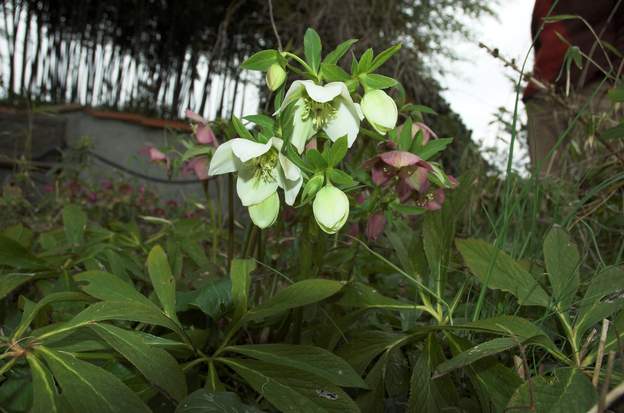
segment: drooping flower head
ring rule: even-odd
[[[389,131],[395,128],[398,117],[398,110],[396,104],[393,99],[382,90],[375,89],[366,93],[362,99],[361,104],[361,108],[364,115],[373,128],[379,133],[384,135]]]
[[[276,194],[277,188],[281,187],[284,191],[285,201],[288,205],[293,205],[303,181],[300,169],[280,152],[284,141],[273,136],[265,143],[256,142],[248,139],[236,138],[221,144],[213,155],[208,172],[210,176],[234,172],[238,173],[236,186],[238,195],[243,205],[248,207],[259,206],[250,211],[252,219],[258,226],[263,227],[271,219],[265,219],[267,213],[272,216],[275,211],[275,199],[277,199],[277,209],[279,209],[279,199],[274,197],[270,202],[268,198]],[[266,204],[259,205],[266,201]],[[255,218],[259,218],[256,222]]]
[[[374,184],[380,186],[385,186],[393,182],[395,183],[397,192],[402,202],[411,196],[411,192],[416,191],[422,193],[428,189],[429,184],[427,175],[431,169],[430,165],[415,154],[405,151],[393,150],[379,154],[365,162],[364,167],[371,169],[371,176]]]
[[[219,145],[217,138],[212,130],[209,125],[209,121],[191,110],[186,110],[186,117],[192,121],[193,121],[192,126],[194,134],[198,142],[201,144],[217,146]]]
[[[194,173],[198,180],[204,180],[208,179],[208,158],[204,156],[198,156],[185,163],[181,172],[184,174]]]
[[[291,84],[278,111],[282,111],[287,106],[293,102],[295,106],[293,135],[291,141],[299,153],[303,152],[307,140],[319,131],[323,130],[330,140],[334,142],[346,134],[349,148],[353,144],[359,132],[360,122],[363,116],[358,105],[354,103],[346,86],[343,82],[332,82],[325,85],[318,85],[311,80],[297,80]]]
[[[313,211],[316,222],[323,231],[329,234],[333,234],[340,230],[344,225],[349,215],[349,202],[348,198],[344,192],[332,185],[327,185],[318,191],[313,202]]]
[[[161,151],[155,147],[149,145],[140,149],[139,153],[143,155],[148,156],[151,161],[155,163],[160,163],[164,164],[168,169],[170,161],[166,155]]]

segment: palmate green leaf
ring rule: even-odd
[[[524,342],[540,346],[548,351],[554,356],[560,360],[567,362],[568,360],[567,356],[562,353],[557,346],[543,330],[528,320],[517,316],[498,316],[492,318],[480,320],[465,324],[456,325],[455,328],[490,333],[515,338],[516,342]]]
[[[342,57],[346,54],[353,44],[359,40],[357,39],[350,39],[341,43],[331,52],[323,59],[323,63],[332,64],[337,64]]]
[[[531,274],[523,268],[512,258],[504,252],[482,240],[470,239],[456,240],[456,245],[469,269],[484,285],[491,289],[497,289],[509,292],[517,298],[520,305],[548,307],[550,299],[548,295],[544,290],[535,280]]]
[[[435,372],[435,377],[440,377],[456,369],[464,367],[484,358],[495,355],[499,353],[510,349],[518,345],[518,340],[514,338],[503,337],[481,343],[457,355],[451,359],[444,362],[439,365]]]
[[[3,230],[1,235],[11,239],[15,241],[23,247],[27,249],[31,247],[34,234],[30,229],[25,227],[21,224],[17,224],[7,228]]]
[[[257,321],[283,312],[291,309],[308,305],[321,301],[337,293],[343,288],[344,284],[338,281],[323,279],[308,279],[293,284],[281,290],[267,301],[252,309],[247,312],[242,319],[244,322]]]
[[[260,114],[253,115],[247,115],[242,118],[253,123],[259,126],[264,129],[270,130],[272,131],[274,127],[275,121],[274,119],[266,115]]]
[[[600,134],[600,138],[603,140],[611,140],[624,138],[624,123],[621,123],[618,125],[610,128],[606,130]]]
[[[46,263],[41,259],[32,254],[16,241],[10,238],[0,235],[0,266],[6,266],[14,268],[19,268],[25,270],[37,270],[46,268]]]
[[[138,291],[130,284],[122,280],[118,277],[107,272],[101,271],[87,271],[74,275],[74,279],[78,284],[79,288],[87,294],[100,300],[109,301],[125,301],[134,303],[138,303],[158,309],[156,305]]]
[[[370,370],[365,378],[365,382],[371,390],[355,399],[362,413],[374,413],[381,412],[385,410],[384,402],[386,397],[385,388],[385,374],[390,358],[391,349],[388,349],[379,357]]]
[[[330,181],[335,184],[344,188],[347,188],[356,185],[357,182],[347,173],[339,169],[332,168],[327,171],[327,176]]]
[[[432,157],[446,149],[453,141],[453,138],[440,138],[431,140],[423,147],[417,149],[416,154],[420,156],[424,160],[428,160],[432,158]]]
[[[375,289],[366,284],[355,281],[348,283],[343,289],[341,297],[337,304],[345,307],[356,308],[371,308],[398,310],[420,310],[419,306],[409,302],[405,302],[382,295]]]
[[[522,384],[522,381],[516,372],[496,361],[494,358],[489,357],[471,364],[465,371],[477,393],[483,413],[504,413],[508,402],[515,389]],[[464,338],[452,334],[447,332],[446,337],[454,357],[472,347],[474,345]]]
[[[561,310],[567,311],[573,302],[580,283],[578,271],[578,267],[580,263],[580,257],[576,245],[572,243],[568,234],[561,227],[554,227],[547,235],[544,241],[544,257],[549,280],[552,288],[553,300],[559,305]]]
[[[248,296],[251,283],[251,278],[250,274],[256,267],[255,261],[251,259],[234,259],[232,262],[230,272],[232,305],[233,303],[234,311],[233,321],[236,322],[244,316],[248,308]]]
[[[544,413],[585,413],[597,402],[597,394],[591,382],[580,370],[571,368],[559,368],[554,371],[554,377],[550,380],[540,376],[531,380],[531,390],[528,382],[518,387],[509,402],[507,407],[508,411],[521,412]],[[535,409],[531,411],[531,393]]]
[[[154,305],[149,306],[144,304],[126,301],[102,301],[91,305],[79,313],[70,320],[64,323],[60,323],[52,328],[46,329],[43,334],[38,335],[39,340],[44,340],[50,337],[85,326],[98,321],[117,320],[123,320],[132,321],[162,326],[175,332],[181,336],[185,336],[178,324],[166,316],[159,308]]]
[[[152,248],[147,259],[147,266],[149,275],[155,292],[161,304],[166,315],[175,320],[176,316],[175,306],[176,300],[176,286],[174,277],[168,262],[166,253],[158,244]]]
[[[410,395],[408,403],[408,412],[412,413],[427,412],[434,413],[443,411],[448,407],[456,404],[458,397],[457,392],[453,383],[450,379],[446,377],[438,378],[432,377],[433,371],[446,361],[441,347],[433,333],[428,335],[424,343],[423,349],[413,369],[410,384]]]
[[[16,328],[15,332],[13,334],[13,339],[15,340],[19,339],[30,325],[39,312],[48,305],[56,302],[73,301],[89,301],[91,300],[87,295],[76,292],[60,292],[49,294],[44,297],[37,303],[33,306],[25,307],[20,322]]]
[[[318,150],[314,149],[310,149],[305,152],[304,159],[306,163],[310,165],[316,170],[324,170],[329,166],[327,161]]]
[[[308,28],[304,35],[304,52],[307,62],[315,73],[317,73],[320,67],[321,55],[322,49],[321,40],[317,32],[313,28]]]
[[[211,280],[199,288],[199,290],[188,292],[191,296],[191,298],[186,306],[195,307],[199,309],[214,320],[216,320],[232,306],[232,284],[230,278],[221,278],[223,279]],[[177,304],[180,305],[180,292],[178,292]],[[182,311],[179,307],[177,311]]]
[[[360,81],[366,86],[371,89],[385,89],[396,86],[398,82],[394,79],[390,77],[378,74],[371,73],[367,74],[363,74],[359,76]]]
[[[226,350],[237,353],[270,363],[303,370],[307,372],[323,378],[336,385],[344,387],[351,387],[368,388],[363,380],[346,361],[326,350],[317,347],[305,345],[273,344],[259,344],[257,345],[244,345],[227,347]]]
[[[330,167],[333,167],[337,165],[343,160],[347,153],[348,149],[348,141],[346,135],[337,140],[332,144],[330,149],[328,162]]]
[[[369,67],[372,62],[373,58],[373,52],[372,48],[368,48],[362,55],[358,63],[357,69],[357,73],[361,73],[362,74],[368,72]]]
[[[72,204],[64,206],[62,213],[65,233],[67,241],[74,246],[82,245],[84,239],[84,235],[87,223],[87,217],[84,211],[78,205]]]
[[[24,284],[30,281],[37,279],[37,273],[10,273],[0,275],[0,300],[4,299],[10,293]]]
[[[202,388],[192,393],[178,405],[175,413],[262,413],[262,411],[252,406],[242,403],[240,399],[236,393],[228,392],[222,392],[214,393]]]
[[[269,49],[260,51],[254,54],[246,60],[241,66],[242,69],[262,71],[266,71],[271,65],[278,62],[280,57],[278,51],[273,49]]]
[[[267,399],[271,404],[284,413],[333,413],[340,413],[359,412],[357,406],[343,390],[320,377],[295,369],[254,360],[230,359],[218,359],[234,370],[255,390]]]
[[[232,116],[231,122],[235,130],[239,136],[239,137],[247,139],[253,140],[253,136],[251,132],[247,129],[240,119],[235,116]]]
[[[140,334],[107,324],[96,323],[89,326],[95,333],[137,368],[145,377],[149,381],[159,388],[164,390],[169,396],[178,401],[185,397],[187,392],[185,376],[175,359],[167,351],[147,345]]]
[[[323,62],[321,65],[321,74],[325,80],[329,82],[340,81],[345,82],[351,79],[351,75],[349,74],[343,69],[339,66],[335,64],[331,64]]]
[[[614,266],[609,266],[593,277],[589,286],[583,298],[580,302],[578,308],[578,314],[574,328],[576,333],[579,338],[591,327],[595,324],[615,313],[624,305],[624,301],[620,296],[624,289],[624,271],[618,267]]]
[[[390,349],[401,345],[409,340],[410,336],[404,334],[387,332],[383,331],[370,330],[354,334],[346,344],[337,351],[337,355],[348,362],[355,370],[359,374],[363,374],[374,358],[386,351]]]
[[[392,46],[378,54],[374,59],[368,69],[371,73],[380,67],[390,58],[397,52],[401,49],[401,44],[397,44]]]
[[[35,354],[29,353],[26,357],[31,372],[33,389],[33,401],[31,413],[55,413],[59,412],[57,401],[58,396],[52,375]]]
[[[63,396],[75,412],[89,412],[96,413],[143,412],[147,413],[151,411],[138,396],[111,373],[94,365],[80,360],[71,354],[46,348],[42,346],[38,346],[35,351],[36,355],[42,357],[50,369],[56,381],[60,386]]]
[[[455,231],[455,219],[451,212],[451,205],[446,202],[442,209],[425,215],[423,225],[423,248],[427,261],[431,277],[431,287],[438,291],[445,291],[447,268],[448,270],[451,249]]]

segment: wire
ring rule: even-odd
[[[108,165],[124,172],[131,175],[138,177],[142,179],[154,182],[165,184],[196,184],[203,183],[205,180],[195,179],[188,179],[182,180],[170,179],[166,179],[154,177],[135,171],[102,156],[87,149],[86,153],[91,156],[100,161]],[[206,180],[210,180],[214,178],[213,175]]]

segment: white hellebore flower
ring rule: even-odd
[[[351,147],[359,132],[360,121],[364,118],[358,104],[354,103],[344,82],[332,82],[325,85],[318,85],[311,80],[297,80],[291,84],[278,111],[282,110],[295,100],[294,127],[291,141],[299,153],[303,152],[307,140],[320,130],[324,131],[333,142],[346,135],[348,139],[348,146]]]
[[[396,104],[393,99],[382,90],[373,90],[366,93],[365,94],[361,101],[361,108],[364,115],[373,128],[378,132],[383,135],[394,128],[396,124],[398,116],[398,112]]]
[[[273,137],[266,143],[260,143],[241,138],[232,139],[220,145],[213,155],[208,172],[210,176],[234,172],[238,172],[237,185],[237,193],[244,206],[254,206],[264,201],[273,202],[266,199],[274,195],[279,187],[283,188],[285,195],[285,200],[288,205],[293,205],[303,181],[300,169],[286,157],[280,153],[283,143],[281,139]],[[279,199],[277,207],[279,209]]]
[[[262,229],[269,227],[275,222],[279,213],[280,202],[277,192],[274,193],[258,204],[256,204],[249,206],[248,211],[251,219],[254,223],[256,225]]]
[[[277,90],[283,83],[286,80],[287,74],[286,72],[279,63],[273,63],[269,68],[266,74],[266,81],[268,88],[272,91]]]
[[[331,185],[327,185],[317,192],[313,205],[313,212],[317,223],[322,230],[329,234],[333,234],[340,230],[347,220],[349,213],[349,201],[345,193],[339,189]]]

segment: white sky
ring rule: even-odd
[[[455,112],[461,116],[464,122],[473,132],[473,139],[484,147],[495,146],[506,154],[509,136],[501,136],[497,125],[490,125],[498,108],[503,106],[513,113],[515,98],[513,86],[507,77],[512,76],[517,80],[518,76],[510,69],[478,47],[479,41],[493,48],[498,48],[501,54],[509,58],[515,58],[520,67],[531,45],[530,24],[534,0],[501,0],[495,8],[498,18],[489,17],[469,22],[474,33],[475,42],[459,41],[455,50],[461,61],[453,63],[450,73],[439,81],[446,90],[443,94]],[[514,157],[518,166],[524,162],[525,153],[520,153]],[[526,69],[532,69],[532,53]],[[524,118],[524,108],[521,104],[520,110]],[[497,136],[504,138],[506,142],[501,141]],[[517,146],[513,151],[518,152]]]

